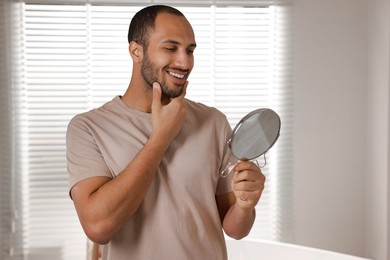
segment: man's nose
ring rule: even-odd
[[[176,53],[178,54],[175,56],[175,60],[174,62],[175,66],[176,66],[184,70],[187,70],[192,68],[193,64],[193,58],[192,54],[191,54],[186,51],[181,51]]]

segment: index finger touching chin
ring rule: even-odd
[[[183,86],[183,90],[182,91],[181,96],[184,98],[186,94],[187,88],[189,82],[187,81],[186,81]]]

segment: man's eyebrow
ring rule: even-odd
[[[161,43],[166,43],[180,45],[180,42],[173,40],[166,40]],[[193,43],[189,45],[189,47],[196,48],[197,44],[196,46],[196,43]]]

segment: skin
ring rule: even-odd
[[[123,102],[129,107],[152,114],[152,133],[147,142],[136,157],[116,178],[98,177],[89,178],[78,183],[71,189],[71,195],[82,226],[88,237],[93,241],[99,244],[108,243],[115,234],[129,221],[140,205],[155,176],[159,165],[170,143],[179,132],[186,116],[184,100],[188,83],[187,79],[194,65],[194,59],[193,52],[196,46],[195,38],[191,25],[184,17],[164,13],[160,13],[156,19],[155,29],[149,31],[149,45],[147,49],[133,41],[129,45],[129,52],[133,61],[133,68],[131,80],[126,92],[122,97]],[[255,218],[255,206],[258,202],[264,187],[265,177],[256,165],[246,160],[238,163],[235,167],[231,185],[233,192],[216,196],[216,201],[223,228],[227,235],[240,240],[249,233]]]

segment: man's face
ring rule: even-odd
[[[185,18],[167,13],[162,13],[157,16],[154,30],[150,28],[149,35],[149,44],[147,49],[144,53],[141,68],[141,73],[145,82],[151,87],[154,82],[159,82],[162,88],[163,95],[169,98],[174,98],[181,95],[185,83],[189,76],[194,64],[193,52],[196,46],[194,34],[191,26]]]

